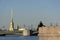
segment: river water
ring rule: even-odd
[[[21,36],[0,36],[0,40],[38,40],[38,36],[25,36],[27,37]]]

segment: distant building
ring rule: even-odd
[[[25,29],[24,31],[23,29],[23,36],[30,36],[30,30]]]
[[[12,16],[13,12],[11,9],[11,19],[9,31],[14,31],[14,24]]]
[[[30,36],[30,30],[29,30],[25,28],[21,28],[18,30],[23,32],[23,36]]]
[[[18,31],[24,31],[26,29],[24,28],[19,28]]]
[[[14,30],[14,26],[13,19],[10,23],[10,26],[9,31],[13,31]]]
[[[18,24],[16,28],[18,31],[20,27],[19,26]]]

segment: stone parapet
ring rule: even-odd
[[[39,30],[39,40],[60,40],[60,26],[51,26],[47,27],[40,27]]]
[[[30,36],[30,31],[25,29],[24,31],[23,29],[23,36]]]

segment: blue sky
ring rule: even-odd
[[[11,8],[12,8],[14,13],[13,14],[13,18],[15,27],[18,25],[22,25],[26,24],[27,25],[31,25],[31,23],[34,27],[38,27],[37,26],[41,20],[42,20],[45,25],[50,25],[50,23],[53,23],[55,25],[57,22],[60,26],[60,0],[0,0],[0,28],[2,28],[2,26],[6,26],[4,27],[9,28],[10,18],[11,13],[9,12],[11,12]]]

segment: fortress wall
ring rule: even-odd
[[[46,26],[48,27],[40,27],[39,30],[39,40],[60,40],[60,26],[48,26],[50,27]]]

